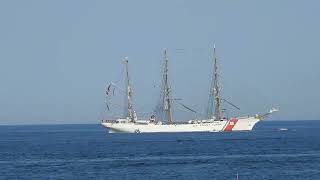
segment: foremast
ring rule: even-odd
[[[163,102],[164,106],[163,107],[165,112],[166,112],[168,124],[173,124],[172,111],[172,107],[171,100],[172,102],[171,95],[171,89],[169,81],[168,72],[169,71],[168,64],[169,59],[168,61],[167,51],[165,49],[164,54],[165,62],[163,78],[164,78],[164,87],[163,92],[164,90]]]
[[[209,103],[207,112],[208,118],[212,118],[212,114],[215,118],[215,120],[221,120],[223,115],[222,114],[221,103],[222,105],[221,91],[219,81],[219,69],[216,54],[216,49],[214,44],[214,57],[213,70],[211,86],[210,90]],[[214,114],[213,111],[213,105],[214,107]]]
[[[133,108],[132,91],[131,83],[129,73],[128,61],[128,57],[126,57],[123,59],[124,65],[125,63],[126,75],[126,93],[127,99],[126,97],[127,105],[127,117],[129,118],[130,122],[135,122],[136,118],[136,114]]]

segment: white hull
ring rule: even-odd
[[[147,123],[145,124],[128,122],[122,123],[103,121],[102,125],[107,128],[109,133],[161,133],[190,132],[209,132],[232,131],[248,131],[252,130],[254,126],[259,120],[253,117],[247,118],[238,118],[240,119],[233,118],[229,120],[217,121],[208,122],[202,123],[203,122],[193,124],[189,123],[181,124],[161,124]]]
[[[254,128],[255,124],[259,122],[261,120],[253,117],[248,117],[250,118],[240,118],[238,119],[236,124],[235,125],[232,129],[232,131],[250,131]],[[231,120],[232,122],[232,119]]]

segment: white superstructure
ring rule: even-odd
[[[166,132],[170,133],[179,132],[210,132],[233,131],[248,131],[252,130],[256,123],[265,118],[278,109],[273,108],[267,113],[260,115],[227,119],[223,117],[223,111],[221,108],[222,101],[224,101],[238,109],[240,109],[228,101],[221,98],[221,90],[219,84],[219,79],[217,59],[215,53],[215,46],[214,48],[214,60],[213,73],[208,106],[207,115],[207,119],[201,120],[190,120],[185,123],[174,123],[172,116],[172,104],[171,89],[168,74],[168,59],[166,51],[164,53],[165,58],[164,65],[162,92],[160,109],[164,115],[163,119],[159,120],[153,114],[149,120],[142,120],[138,119],[133,107],[132,96],[132,88],[130,82],[128,66],[128,58],[124,59],[126,70],[126,87],[125,91],[126,95],[126,118],[121,118],[114,120],[102,120],[101,124],[108,129],[108,133],[151,133]],[[166,119],[167,123],[165,125],[161,120]],[[108,86],[107,96],[110,89],[110,85]],[[195,111],[183,105],[181,105],[190,110]]]

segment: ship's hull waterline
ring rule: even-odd
[[[252,130],[255,124],[261,120],[251,117],[253,118],[245,118],[239,119],[233,118],[229,120],[215,121],[207,123],[201,123],[169,124],[159,124],[149,123],[145,124],[133,123],[118,123],[114,122],[104,121],[101,124],[108,129],[108,133],[166,133],[189,132],[211,132],[234,131],[248,131]]]

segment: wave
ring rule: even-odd
[[[120,162],[125,161],[129,163],[131,162],[137,165],[143,165],[147,162],[154,161],[152,162],[162,161],[168,163],[172,162],[176,162],[180,164],[184,163],[187,161],[206,162],[211,160],[222,159],[250,159],[263,158],[261,159],[270,158],[288,158],[311,157],[320,157],[320,151],[314,151],[306,153],[282,154],[267,154],[253,155],[249,154],[245,155],[235,155],[237,154],[229,155],[185,155],[181,156],[177,155],[168,155],[170,156],[164,155],[153,156],[135,157],[116,157],[96,158],[92,158],[70,159],[27,159],[12,161],[0,161],[0,164],[9,164],[14,163],[23,164],[28,165],[26,164],[57,163],[78,163],[111,162],[109,163],[116,162]]]

